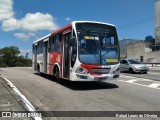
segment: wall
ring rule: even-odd
[[[127,56],[127,40],[125,38],[124,40],[120,40],[119,42],[120,46],[120,57],[122,58]]]
[[[124,39],[119,41],[120,47],[120,57],[123,58],[127,57],[127,45],[130,43],[134,43],[142,40],[130,39]]]
[[[143,62],[159,62],[160,64],[160,51],[157,51],[153,52],[151,48],[151,45],[154,43],[145,41],[138,41],[140,42],[131,43],[127,45],[127,58],[137,59],[137,60],[141,61],[140,58],[142,55],[143,57]]]
[[[145,59],[146,57],[145,62],[157,63],[160,63],[160,51],[154,51],[156,52],[151,52],[145,53]]]
[[[143,41],[138,41],[140,42],[131,43],[127,45],[127,58],[130,58],[140,60],[140,56],[143,56],[144,58],[144,49],[145,45]]]

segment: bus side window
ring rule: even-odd
[[[62,44],[61,46],[62,40],[62,33],[58,33],[55,37],[54,42],[54,51],[59,52],[63,51],[62,50]]]
[[[54,36],[52,36],[50,42],[50,46],[51,52],[54,51]]]
[[[38,42],[37,49],[37,54],[40,54],[40,42]]]
[[[41,54],[43,51],[43,41],[40,41],[39,44],[39,53]]]

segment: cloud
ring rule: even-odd
[[[28,53],[33,51],[30,49],[26,49],[28,50],[20,50],[21,53]]]
[[[27,33],[29,34],[23,33],[15,33],[14,36],[20,39],[24,39],[25,42],[28,38],[30,38],[36,36],[34,33]]]
[[[13,5],[13,0],[0,0],[0,20],[6,20],[4,19],[12,18],[14,16]]]
[[[67,21],[70,21],[72,19],[68,17],[64,19]]]
[[[44,30],[48,30],[50,31],[58,29],[59,27],[56,22],[54,17],[51,15],[47,13],[43,14],[45,13],[36,12],[38,13],[31,13],[25,14],[27,15],[23,18],[18,20],[16,18],[12,18],[12,19],[4,21],[2,24],[2,29],[5,31],[10,31],[20,29],[28,31],[33,31]]]
[[[8,19],[10,20],[3,21],[2,25],[2,29],[5,31],[10,31],[18,29],[20,29],[20,24],[19,24],[17,19],[13,18]]]
[[[41,30],[47,30],[52,31],[58,29],[59,27],[54,16],[53,16],[48,13],[43,13],[39,12],[33,13],[28,13],[23,17],[20,19],[16,19],[14,15],[13,4],[14,3],[13,0],[0,0],[0,20],[2,23],[2,30],[5,31],[21,30],[30,31],[36,31],[34,32]],[[9,20],[6,20],[7,19]]]
[[[24,29],[30,31],[45,30],[54,30],[58,29],[58,25],[56,24],[55,19],[54,17],[47,13],[45,14],[38,12],[39,13],[31,14],[33,13],[28,13],[21,21],[20,19],[22,29]]]

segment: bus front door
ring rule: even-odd
[[[69,79],[69,75],[70,63],[70,53],[69,55],[70,48],[69,41],[71,36],[71,32],[70,32],[63,34],[64,43],[63,50],[63,77]]]

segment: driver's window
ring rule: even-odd
[[[111,37],[111,46],[114,46],[115,42],[114,37]]]
[[[111,48],[114,44],[114,37],[109,36],[105,35],[103,36],[102,34],[101,38],[102,42],[101,43],[102,49],[105,48]]]

